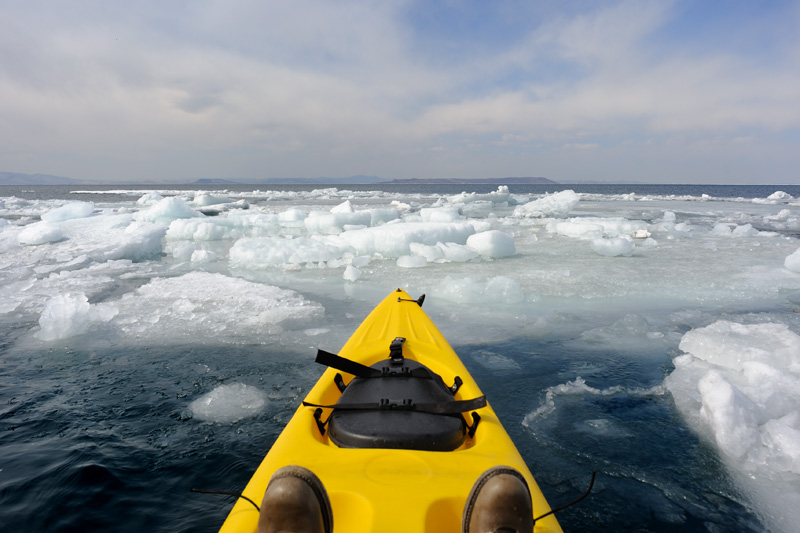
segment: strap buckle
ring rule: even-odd
[[[403,343],[404,343],[406,339],[402,337],[397,337],[390,343],[390,351],[391,365],[396,366],[403,364],[404,358],[402,352]]]

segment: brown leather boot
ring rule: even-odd
[[[258,533],[333,533],[333,520],[331,506],[323,485],[316,475],[307,469],[297,466],[286,466],[276,471],[269,482],[262,501],[258,525]]]
[[[462,528],[462,533],[531,533],[533,529],[533,514],[530,491],[524,477],[515,469],[506,466],[492,467],[482,474],[473,486],[464,509]]]

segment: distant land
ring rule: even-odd
[[[249,179],[227,178],[204,178],[193,180],[172,180],[161,182],[151,180],[114,181],[104,182],[96,180],[84,180],[44,174],[30,174],[7,172],[0,172],[0,185],[119,185],[123,184],[136,185],[148,184],[223,185],[245,184],[250,185],[303,185],[394,184],[405,185],[434,184],[493,184],[497,185],[512,184],[557,184],[559,183],[543,177],[478,178],[474,179],[458,178],[430,178],[400,179],[390,180],[376,176],[358,175],[346,177],[282,178]]]
[[[543,177],[508,177],[504,178],[479,178],[473,179],[451,178],[407,179],[399,179],[384,182],[390,184],[494,184],[498,185],[511,184],[557,184],[559,183]]]
[[[363,184],[386,183],[390,181],[376,176],[356,175],[354,176],[336,178],[330,177],[300,178],[270,178],[260,179],[210,178],[198,179],[190,183],[199,184],[294,184],[298,185],[311,184]]]

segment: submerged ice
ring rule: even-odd
[[[195,400],[188,407],[193,417],[203,421],[221,423],[230,423],[259,414],[265,409],[268,402],[266,393],[253,386],[240,383],[236,383],[218,386],[210,392]]]
[[[785,530],[800,519],[800,321],[795,311],[800,303],[800,208],[793,197],[779,191],[761,198],[666,197],[575,193],[524,194],[502,187],[489,193],[438,194],[328,189],[305,191],[111,191],[129,200],[106,202],[100,193],[93,202],[0,198],[0,322],[19,333],[14,341],[50,350],[73,345],[133,346],[203,343],[256,345],[267,344],[307,350],[315,346],[335,350],[376,302],[396,286],[429,297],[426,307],[449,339],[458,344],[527,337],[582,351],[612,352],[632,362],[668,368],[668,374],[642,386],[619,385],[593,387],[590,369],[579,369],[525,399],[534,406],[521,423],[531,425],[557,415],[560,400],[581,395],[602,398],[671,394],[690,426],[718,450],[741,487],[751,495],[772,529]],[[254,387],[230,380],[209,385],[186,403],[197,420],[229,422],[268,410],[266,396]],[[575,428],[611,439],[626,434],[613,420],[591,416]],[[500,354],[487,354],[477,362],[487,371],[512,372],[518,364]]]

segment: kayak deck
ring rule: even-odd
[[[497,465],[511,466],[521,472],[529,484],[535,517],[548,512],[550,508],[529,470],[489,404],[477,410],[481,420],[473,436],[468,436],[454,451],[434,451],[375,448],[341,448],[332,441],[328,432],[322,433],[314,416],[315,408],[301,405],[278,438],[242,493],[257,503],[261,501],[270,477],[280,467],[291,464],[305,467],[315,473],[323,483],[331,501],[335,530],[355,533],[366,532],[460,532],[464,504],[474,483],[483,472]],[[358,328],[340,352],[341,356],[368,366],[388,358],[390,342],[399,336],[406,339],[402,349],[405,358],[421,363],[437,374],[449,385],[459,376],[463,382],[455,395],[455,400],[467,400],[483,395],[463,364],[428,316],[408,294],[398,289],[381,302]],[[220,531],[225,533],[257,531],[258,511],[241,498],[234,506]],[[305,402],[322,405],[334,405],[342,394],[335,383],[336,370],[328,368],[308,394]],[[535,532],[557,532],[562,530],[553,514],[536,522]],[[326,420],[333,410],[325,409],[320,419]],[[352,375],[344,373],[344,382],[351,382]]]

